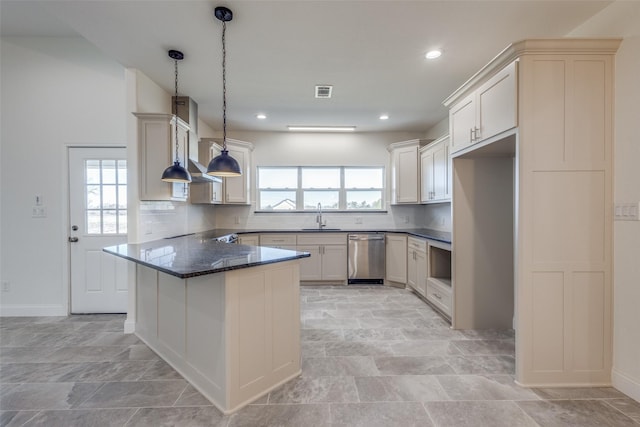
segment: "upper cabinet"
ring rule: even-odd
[[[416,139],[407,141],[390,144],[388,148],[391,154],[391,190],[392,194],[391,201],[392,204],[415,204],[420,203],[419,156],[419,148],[428,141]]]
[[[184,121],[170,114],[154,113],[134,113],[138,120],[139,176],[140,190],[139,199],[145,201],[186,201],[188,194],[188,184],[163,182],[161,178],[163,171],[174,162],[176,153],[175,126],[178,126],[178,155],[182,166],[186,167],[188,141],[190,128]]]
[[[516,72],[517,62],[512,62],[498,72],[475,90],[455,103],[451,102],[451,97],[445,100],[445,105],[450,107],[449,118],[451,142],[451,152],[455,153],[480,141],[485,140],[502,132],[517,126],[517,108],[516,104],[517,96],[516,90],[517,86]]]
[[[253,144],[237,140],[227,139],[227,148],[229,155],[237,161],[242,171],[242,175],[238,177],[232,177],[222,178],[222,183],[205,183],[194,185],[191,198],[191,203],[224,204],[235,204],[246,205],[250,204],[251,160],[251,154],[253,150]],[[206,166],[210,160],[220,154],[222,141],[216,138],[201,138],[199,148],[199,162]]]
[[[445,135],[420,149],[421,203],[428,203],[450,201],[450,174],[451,172],[449,150],[449,136]]]

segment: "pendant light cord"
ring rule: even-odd
[[[226,142],[226,110],[227,106],[226,97],[226,21],[222,21],[223,26],[222,37],[222,71],[223,93],[223,151],[227,151]]]
[[[175,145],[176,149],[175,151],[176,161],[180,162],[179,161],[179,152],[178,129],[178,98],[177,100],[178,94],[178,58],[174,59],[175,79],[175,83],[174,81],[175,87],[174,105],[175,137]]]

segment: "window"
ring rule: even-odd
[[[127,201],[126,160],[95,160],[85,160],[85,216],[87,233],[92,235],[109,234],[127,234]]]
[[[384,167],[257,167],[257,173],[258,181],[257,185],[258,191],[257,209],[263,211],[295,211],[316,210],[319,203],[323,210],[382,210],[384,206]]]

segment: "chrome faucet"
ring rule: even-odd
[[[322,216],[322,207],[320,201],[317,205],[317,212],[316,221],[318,224],[318,229],[321,230],[323,229],[321,228],[327,225],[323,223]]]

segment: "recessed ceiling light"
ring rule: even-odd
[[[387,120],[389,119],[389,115],[385,114],[383,114],[379,116],[379,119],[382,120]]]
[[[267,118],[266,114],[260,113],[256,115],[256,118],[262,120],[266,119]]]
[[[441,56],[442,52],[443,51],[439,50],[435,49],[437,50],[432,50],[426,53],[425,57],[428,59],[435,59]]]
[[[293,131],[301,131],[322,132],[348,132],[355,131],[356,126],[292,126],[288,126],[288,130]]]

